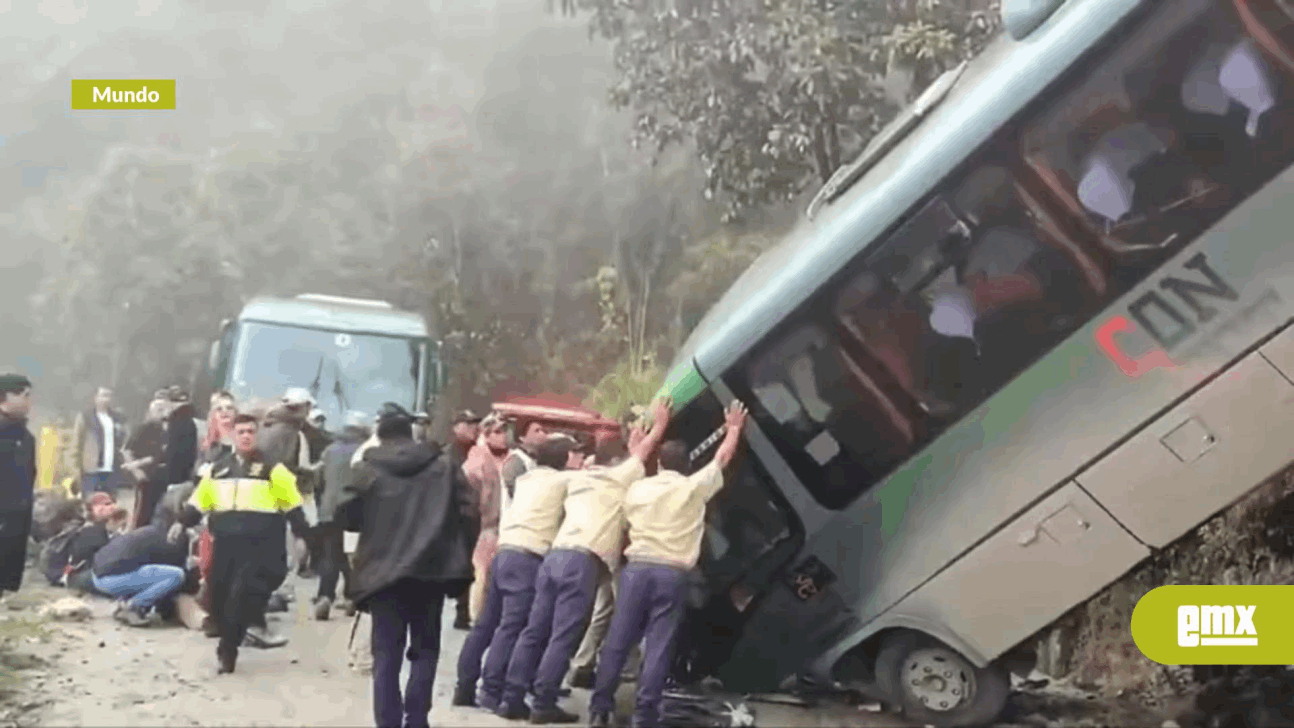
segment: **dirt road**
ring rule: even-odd
[[[236,674],[214,678],[214,641],[175,625],[142,629],[123,627],[111,618],[112,604],[106,600],[88,600],[94,615],[85,622],[50,622],[43,625],[44,639],[22,638],[20,650],[43,663],[21,672],[22,688],[7,701],[3,724],[25,726],[133,725],[138,726],[372,726],[371,679],[355,673],[345,665],[352,621],[339,615],[331,621],[317,622],[306,613],[314,582],[297,580],[297,601],[289,614],[271,615],[276,627],[292,638],[288,646],[274,650],[243,649]],[[844,705],[809,710],[751,703],[757,726],[845,726],[890,727],[908,725],[892,716],[868,712]],[[482,711],[449,706],[457,655],[466,633],[452,629],[452,611],[447,609],[432,724],[455,726],[517,726]],[[33,615],[42,605],[68,595],[62,590],[46,587],[33,572],[22,592],[10,597],[0,615],[12,619]],[[565,701],[568,708],[586,709],[587,692],[579,691]],[[624,686],[619,697],[625,714],[631,709],[632,686]]]

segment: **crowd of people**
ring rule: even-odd
[[[747,412],[735,401],[725,415],[726,434],[710,463],[693,472],[686,443],[665,438],[672,408],[666,399],[652,404],[649,431],[636,427],[591,439],[548,430],[544,423],[459,412],[447,447],[428,437],[426,417],[389,402],[373,415],[347,412],[335,435],[327,434],[306,391],[293,388],[268,409],[239,403],[225,391],[213,395],[207,422],[196,422],[183,390],[161,390],[133,434],[111,408],[111,391],[102,387],[76,425],[73,446],[88,520],[49,541],[42,563],[55,582],[118,599],[117,619],[142,628],[165,618],[178,594],[191,593],[208,614],[202,628],[216,640],[216,673],[234,672],[240,646],[275,647],[287,642],[269,629],[265,615],[292,567],[319,575],[314,617],[328,620],[344,576],[346,612],[363,611],[371,620],[373,703],[377,726],[427,726],[446,599],[456,602],[454,627],[470,631],[459,656],[453,703],[536,724],[570,724],[579,718],[559,705],[568,673],[572,687],[591,688],[590,725],[612,725],[615,689],[637,662],[635,726],[657,725],[692,571],[700,556],[707,502],[723,487],[723,471],[737,451]],[[18,589],[30,526],[36,447],[25,425],[32,385],[23,375],[0,375],[0,484],[9,496],[0,515],[0,590]],[[116,507],[116,491],[128,478],[136,490],[133,514]],[[403,691],[398,681],[406,656],[411,668]]]

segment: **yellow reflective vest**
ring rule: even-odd
[[[208,514],[208,524],[213,536],[230,535],[276,535],[282,544],[286,514],[304,505],[293,473],[284,464],[266,461],[257,454],[246,460],[231,451],[201,468],[199,482],[188,504],[201,513]]]

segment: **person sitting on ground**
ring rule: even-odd
[[[42,554],[42,565],[46,578],[53,584],[92,593],[96,592],[86,576],[91,561],[99,549],[108,543],[110,538],[109,523],[120,510],[110,494],[99,492],[91,496],[88,503],[88,519],[64,532],[47,543]]]
[[[187,543],[171,543],[167,533],[176,519],[175,498],[171,497],[160,503],[148,525],[120,535],[112,539],[96,553],[93,560],[92,581],[96,590],[104,594],[122,600],[113,616],[129,626],[146,626],[157,620],[157,607],[180,592],[186,582]]]

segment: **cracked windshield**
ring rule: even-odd
[[[0,726],[459,726],[981,728],[1294,726],[1294,639],[1285,633],[1294,562],[1294,207],[1282,198],[1294,187],[1294,2],[1283,0],[0,0],[0,686]]]

